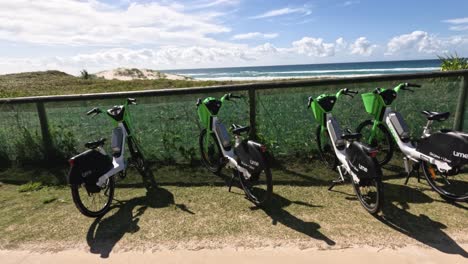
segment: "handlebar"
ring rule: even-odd
[[[127,103],[129,104],[136,105],[137,103],[136,104],[136,99],[134,98],[127,98]]]
[[[91,115],[95,116],[103,112],[102,111],[102,110],[97,107],[96,107],[92,109],[87,112],[86,115],[89,115],[87,116]]]
[[[348,88],[344,88],[342,89],[338,92],[337,97],[342,94],[350,96],[351,98],[355,97],[353,96],[359,93],[356,91],[349,90]]]
[[[406,83],[404,83],[404,86],[407,87],[412,87],[419,88],[422,86],[418,84]]]
[[[235,95],[231,93],[228,93],[226,97],[227,100],[230,100],[231,98],[236,99],[240,99],[244,97],[241,95]]]
[[[349,88],[344,88],[343,90],[343,94],[347,95],[353,98],[354,96],[354,95],[358,94],[358,91],[354,91],[347,89]]]

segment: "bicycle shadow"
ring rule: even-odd
[[[431,203],[435,200],[418,190],[407,186],[386,183],[384,188],[387,194],[386,201],[382,209],[382,215],[375,216],[379,221],[395,230],[439,251],[449,254],[458,254],[464,257],[468,257],[468,253],[461,247],[447,234],[442,230],[448,227],[440,222],[435,221],[425,214],[416,215],[412,214],[408,211],[409,207],[409,203]],[[396,201],[398,205],[393,204],[392,201]]]
[[[108,217],[104,216],[96,219],[91,225],[87,233],[86,238],[91,253],[96,254],[100,254],[100,258],[108,258],[115,245],[122,239],[124,235],[128,233],[132,234],[138,232],[140,228],[138,225],[140,218],[148,208],[162,208],[174,205],[186,213],[195,214],[183,204],[175,204],[173,194],[164,188],[158,187],[154,187],[143,196],[124,201],[117,201],[117,203],[111,206],[110,213],[117,208],[117,211]],[[136,208],[136,213],[133,212]]]
[[[264,211],[272,220],[272,225],[276,225],[280,223],[296,231],[304,234],[312,238],[319,240],[323,240],[327,245],[332,246],[337,243],[319,231],[321,226],[314,222],[307,222],[293,215],[285,209],[287,207],[293,204],[310,207],[312,208],[317,207],[323,207],[309,204],[301,201],[292,201],[275,193],[272,193],[271,201],[269,205],[265,207],[257,208]],[[257,209],[256,207],[251,209]]]

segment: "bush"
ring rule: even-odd
[[[459,57],[457,53],[453,54],[449,54],[445,56],[438,56],[438,57],[441,61],[441,69],[442,71],[446,71],[459,70],[468,69],[468,60],[467,58]]]
[[[19,191],[17,192],[30,192],[37,191],[43,188],[44,187],[41,182],[29,182],[25,184],[19,186],[17,190]]]

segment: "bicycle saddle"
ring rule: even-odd
[[[354,140],[358,140],[363,136],[359,133],[346,133],[348,134],[343,134],[341,135],[341,139],[349,141]]]
[[[250,129],[249,125],[244,127],[239,125],[233,124],[232,124],[231,128],[231,132],[236,135],[239,135],[244,132],[248,132]]]
[[[85,147],[89,149],[94,149],[98,147],[103,146],[106,140],[105,138],[102,138],[96,141],[90,142],[85,143]]]
[[[425,111],[420,112],[427,116],[425,117],[429,120],[443,121],[447,120],[450,114],[450,112],[436,112],[426,111]]]

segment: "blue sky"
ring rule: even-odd
[[[76,74],[83,68],[92,72],[119,67],[132,67],[162,69],[272,65],[413,59],[433,59],[448,52],[454,52],[468,57],[468,1],[456,0],[435,1],[331,0],[300,1],[232,0],[159,1],[107,0],[17,0],[0,2],[0,73],[56,69]]]

